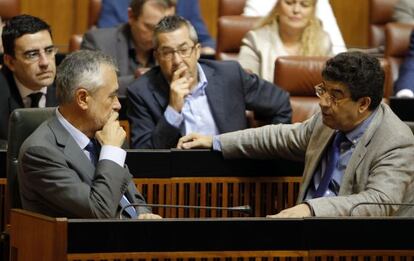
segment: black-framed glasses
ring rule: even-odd
[[[349,97],[336,97],[336,96],[329,93],[325,88],[323,83],[317,84],[319,85],[314,86],[316,96],[322,99],[323,98],[325,98],[329,105],[337,105],[343,101],[347,99],[349,99]]]
[[[173,59],[173,58],[176,52],[180,57],[185,58],[186,58],[190,57],[196,45],[192,45],[194,46],[185,46],[175,49],[165,49],[157,50],[157,51],[160,55],[163,58],[161,59],[169,60]]]
[[[54,46],[48,46],[47,48],[41,49],[29,50],[22,53],[23,59],[28,62],[31,63],[37,62],[40,58],[42,53],[43,52],[45,56],[49,59],[54,58],[54,57],[58,51],[58,48]]]

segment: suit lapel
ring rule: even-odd
[[[314,132],[313,136],[310,138],[310,142],[306,154],[306,161],[309,164],[305,164],[303,185],[300,190],[298,200],[304,200],[305,194],[312,179],[316,170],[320,164],[320,163],[328,145],[334,134],[334,130],[324,126],[318,129],[320,130]]]
[[[54,84],[53,84],[47,88],[46,97],[46,107],[53,107],[58,105],[56,94],[56,88]]]
[[[213,117],[217,127],[220,133],[224,132],[223,127],[226,121],[225,114],[226,108],[225,110],[224,92],[226,87],[221,84],[221,83],[217,81],[216,77],[214,77],[215,72],[214,69],[203,64],[201,64],[203,70],[205,74],[206,78],[208,82],[207,86],[205,90],[206,91],[207,99]]]
[[[161,70],[157,70],[155,78],[153,76],[154,82],[150,84],[150,89],[155,99],[159,104],[161,108],[165,109],[167,107],[169,99],[169,85],[162,74]]]
[[[352,154],[351,158],[343,176],[342,184],[353,184],[353,180],[359,180],[358,174],[357,170],[362,161],[365,157],[367,152],[368,152],[367,147],[376,131],[381,123],[383,118],[383,111],[381,106],[372,120],[372,121],[361,138]],[[341,186],[339,194],[342,194],[343,190],[346,189],[346,186]],[[362,173],[365,174],[367,173]]]
[[[87,183],[87,184],[91,184],[94,177],[95,167],[90,161],[82,150],[73,138],[61,124],[57,118],[58,117],[53,117],[49,123],[49,126],[56,137],[57,145],[62,147],[64,153],[68,162],[73,168],[83,181]]]
[[[5,75],[6,78],[9,86],[10,95],[9,98],[9,111],[10,113],[14,110],[18,108],[23,108],[24,106],[23,101],[21,97],[20,93],[18,89],[15,81],[12,74],[9,70],[6,70]]]
[[[130,52],[128,41],[128,36],[130,33],[129,29],[130,30],[128,25],[126,23],[126,25],[119,27],[117,33],[116,47],[117,49],[116,53],[118,58],[117,61],[120,73],[125,72],[129,72],[129,50]],[[136,68],[132,68],[130,69],[134,69]]]

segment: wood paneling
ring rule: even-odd
[[[369,11],[369,0],[330,0],[331,5],[337,20],[339,26],[346,44],[348,48],[364,48],[368,46],[368,33]]]
[[[21,0],[21,13],[28,14],[39,17],[49,23],[52,29],[54,43],[59,48],[61,52],[66,52],[70,36],[75,33],[83,33],[87,28],[87,17],[88,1],[84,0]]]
[[[217,27],[218,7],[218,1],[220,0],[199,0],[200,2],[200,10],[205,23],[210,33],[213,38],[216,38],[217,34]]]

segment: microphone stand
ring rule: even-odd
[[[352,206],[352,207],[349,212],[349,216],[352,216],[354,209],[358,207],[359,206],[364,205],[368,205],[385,206],[406,206],[413,207],[414,205],[414,203],[399,203],[383,202],[377,203],[379,202],[361,202]]]
[[[249,215],[253,212],[250,206],[248,205],[232,207],[219,207],[205,206],[185,205],[181,205],[161,204],[156,204],[136,203],[131,203],[121,208],[119,216],[120,219],[123,219],[122,214],[126,208],[131,207],[136,207],[140,206],[149,207],[154,207],[173,208],[194,209],[216,210],[217,210],[238,211],[243,213]]]

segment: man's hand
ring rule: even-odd
[[[118,119],[118,113],[114,111],[102,129],[102,130],[96,132],[95,137],[97,138],[101,145],[110,145],[118,147],[122,146],[124,142],[126,137],[126,133],[124,129],[120,126]]]
[[[307,217],[311,216],[311,211],[308,205],[306,204],[300,204],[293,207],[283,210],[277,214],[273,215],[267,215],[268,218],[298,218]]]
[[[213,143],[213,139],[212,136],[200,135],[202,134],[195,133],[191,133],[191,134],[181,137],[178,142],[177,147],[179,149],[183,149],[202,148],[212,148]]]
[[[140,214],[138,217],[138,219],[162,219],[162,217],[156,214],[148,213],[144,213],[146,214]]]
[[[173,74],[173,75],[170,86],[170,95],[169,106],[170,106],[176,111],[180,113],[184,104],[184,100],[186,96],[190,93],[191,89],[191,84],[193,83],[193,79],[192,77],[188,77],[188,71],[187,73],[188,68],[187,66],[183,66],[176,70]]]

